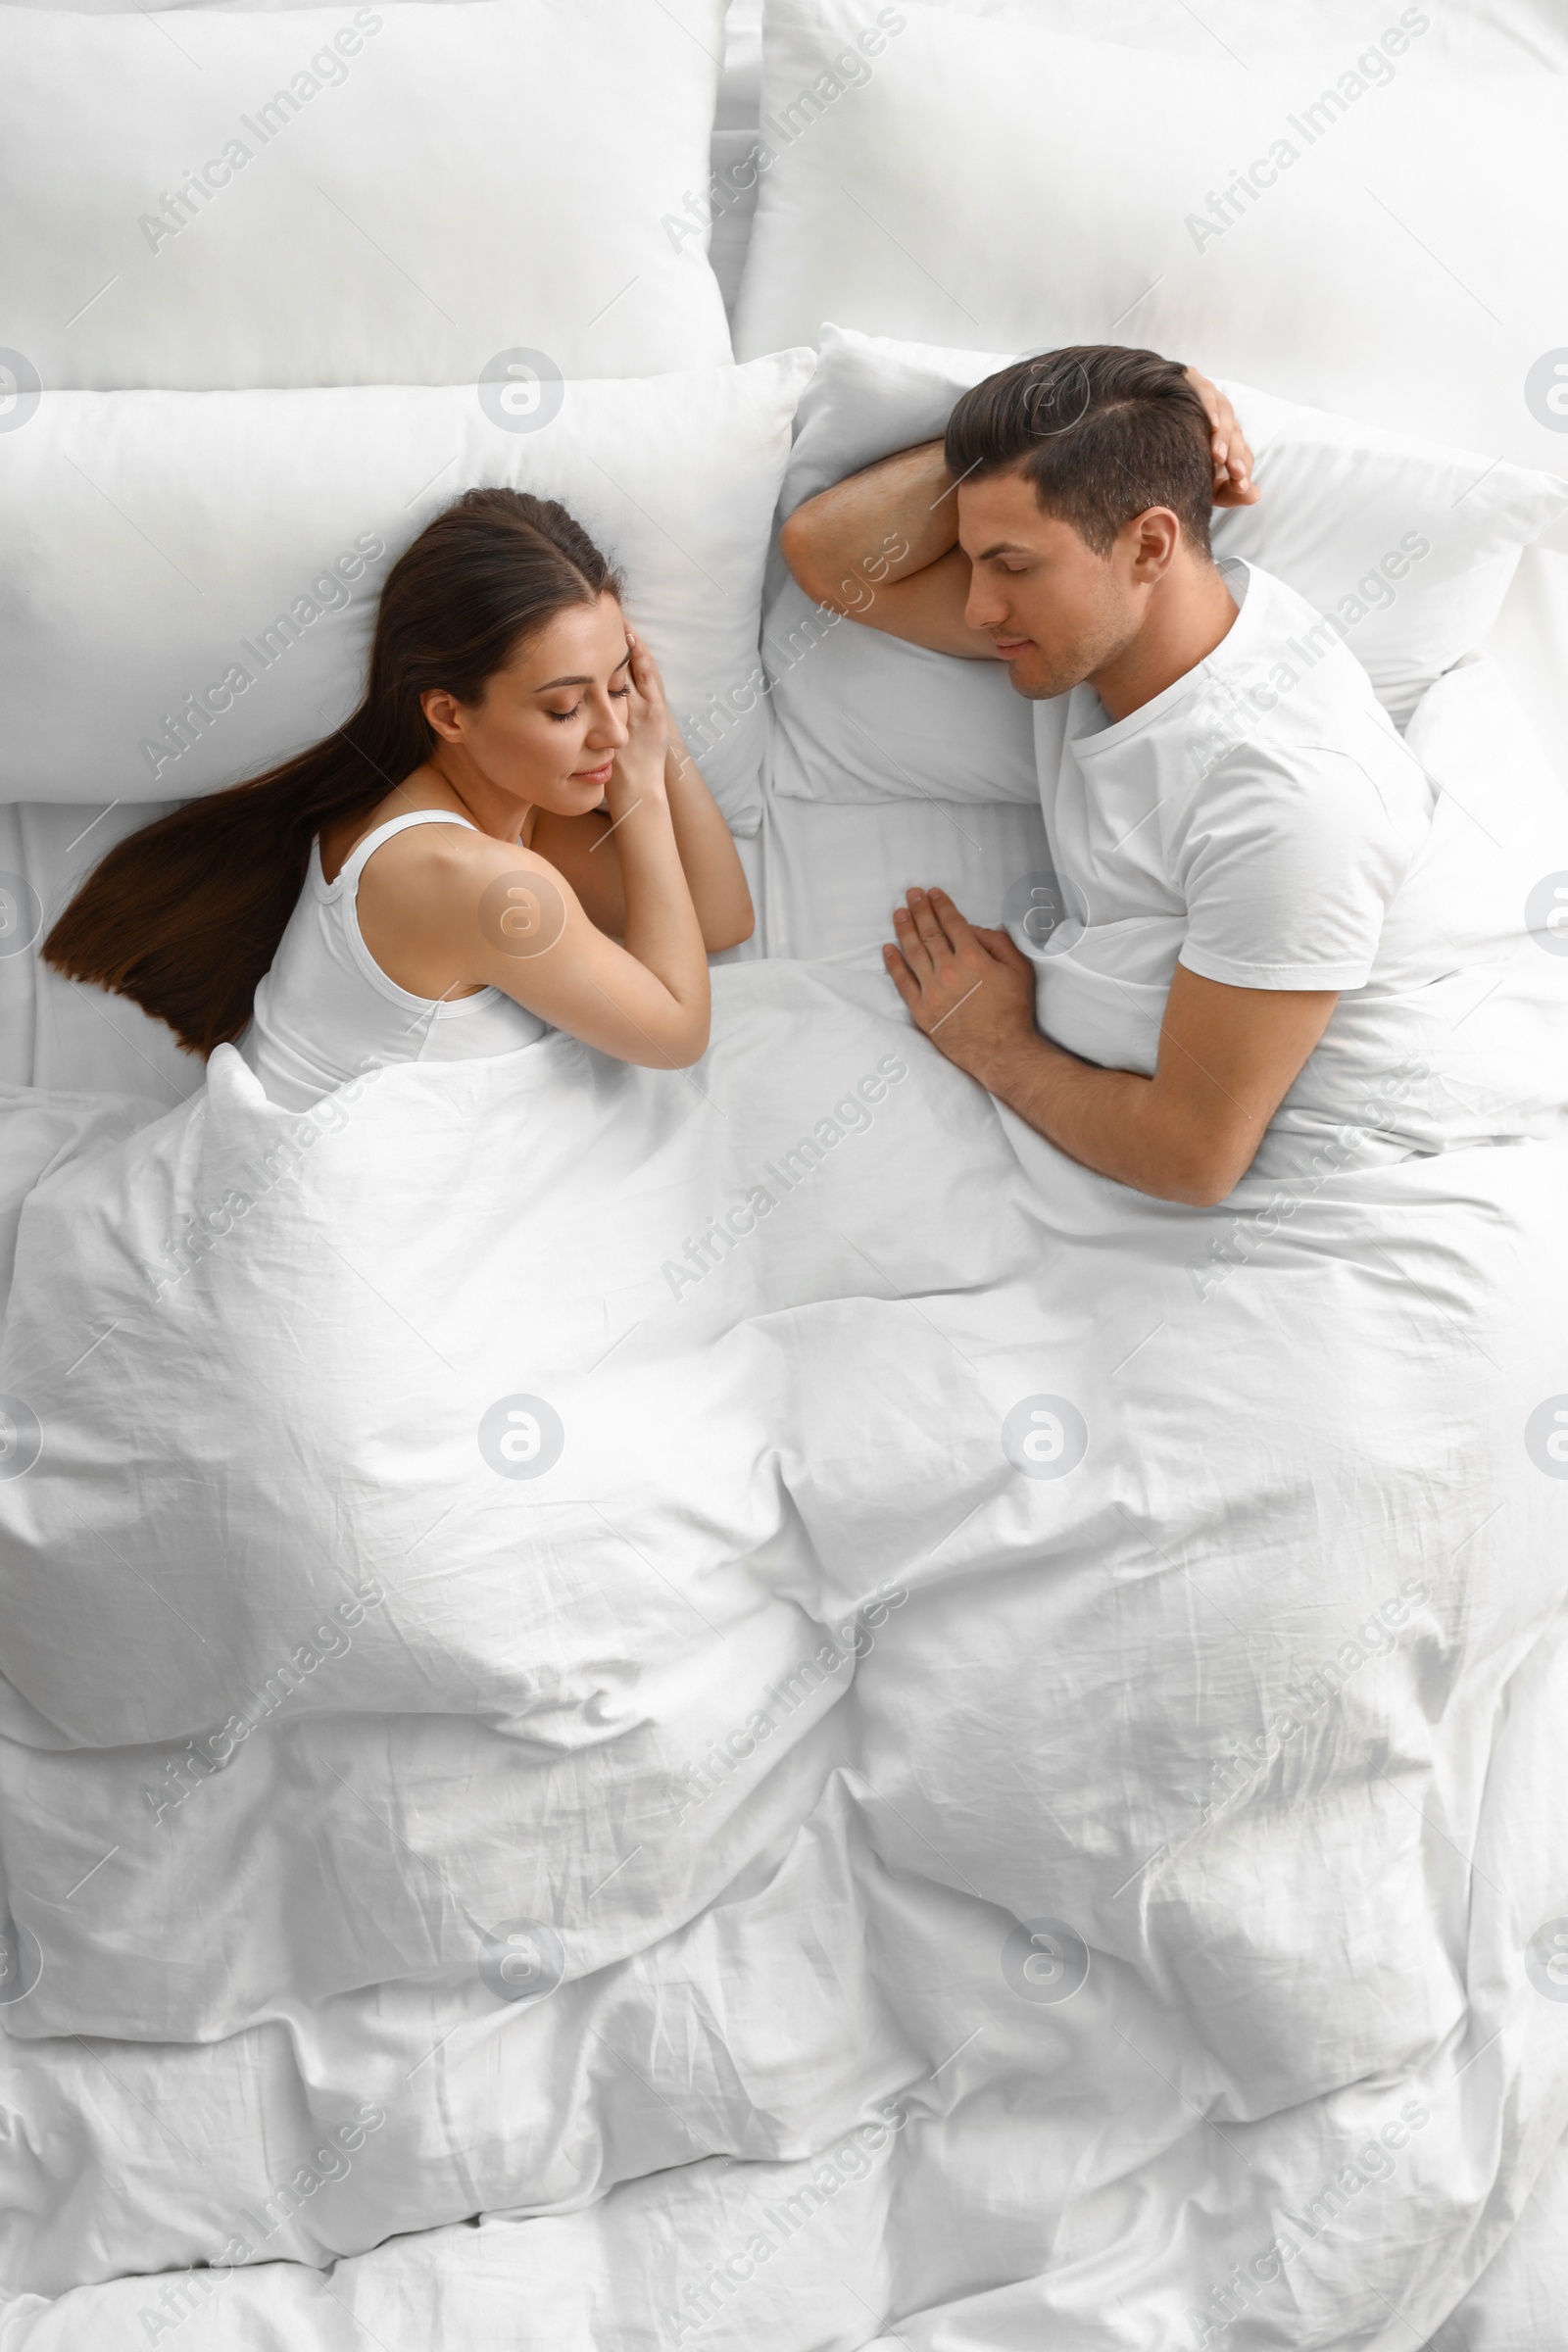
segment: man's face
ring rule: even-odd
[[[1095,675],[1129,646],[1139,631],[1146,600],[1135,573],[1136,528],[1129,524],[1105,556],[1096,555],[1071,524],[1041,511],[1031,484],[1017,472],[1004,472],[963,483],[957,491],[959,543],[972,564],[972,581],[964,618],[970,626],[990,633],[1015,691],[1033,700],[1054,696]]]

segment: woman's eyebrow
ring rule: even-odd
[[[532,690],[537,693],[555,690],[564,686],[583,685],[593,683],[593,679],[586,675],[561,676]],[[629,649],[627,653],[609,674],[612,676],[628,662],[630,658]]]

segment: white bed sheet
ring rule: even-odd
[[[1039,809],[1006,804],[816,804],[779,797],[767,802],[762,831],[762,911],[768,954],[812,960],[851,961],[871,954],[893,936],[891,913],[910,884],[943,887],[975,921],[995,924],[1003,917],[1003,903],[1019,879],[1050,868],[1045,829]]]
[[[165,1108],[188,1098],[203,1083],[203,1066],[179,1050],[171,1032],[128,1001],[67,981],[44,964],[34,951],[91,867],[115,843],[164,812],[159,807],[0,805],[0,1080],[51,1090],[124,1093],[151,1099]]]
[[[1568,1275],[1557,1146],[1453,1153],[1189,1212],[1090,1177],[1004,1119],[909,1030],[874,976],[776,962],[724,976],[713,1052],[692,1080],[599,1063],[563,1039],[491,1062],[396,1071],[308,1123],[273,1110],[228,1053],[204,1102],[120,1146],[93,1105],[72,1166],[31,1105],[5,1134],[6,1184],[58,1161],[22,1224],[0,1388],[33,1401],[48,1450],[1,1491],[11,1682],[0,1737],[11,1917],[49,1957],[4,2039],[5,2352],[94,2352],[151,2329],[167,2284],[122,2274],[213,2260],[239,2231],[238,2275],[168,2282],[202,2352],[339,2352],[362,2326],[391,2352],[497,2341],[511,2352],[784,2352],[1205,2343],[1391,2352],[1444,2318],[1504,2233],[1568,2115],[1568,2046],[1526,1963],[1562,1886],[1563,1488],[1533,1466],[1517,1432],[1556,1381]],[[782,1190],[758,1239],[674,1284],[662,1260],[762,1175]],[[559,1408],[563,1449],[519,1487],[483,1434],[522,1391]],[[510,2009],[494,1964],[516,1914],[550,1926],[559,1991]],[[1084,1433],[1065,1474],[1029,1472],[1005,1438],[1016,1410],[1064,1401]],[[1233,2264],[1252,2269],[1245,2329],[1196,2332]],[[830,1106],[847,1127],[808,1181],[777,1173]],[[346,1641],[319,1621],[369,1570],[375,1587]],[[809,1707],[779,1692],[808,1656]]]

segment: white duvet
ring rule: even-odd
[[[135,1106],[15,1093],[3,1138],[16,1258],[0,1371],[0,1842],[8,1912],[0,1917],[0,2347],[16,2352],[128,2346],[776,2352],[1421,2343],[1499,2248],[1568,2122],[1565,1550],[1568,1285],[1564,1147],[1542,1140],[1266,1187],[1206,1212],[1149,1201],[1064,1162],[914,1038],[879,974],[763,962],[717,973],[713,1050],[689,1075],[628,1070],[557,1037],[497,1061],[385,1071],[299,1119],[272,1108],[227,1049],[196,1101],[148,1125]]]

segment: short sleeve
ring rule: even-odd
[[[1393,820],[1375,777],[1353,757],[1325,747],[1277,752],[1250,743],[1203,778],[1172,845],[1176,875],[1188,907],[1188,931],[1177,960],[1198,975],[1237,987],[1285,990],[1354,990],[1367,984],[1388,909],[1407,870],[1414,845],[1407,831]]]

